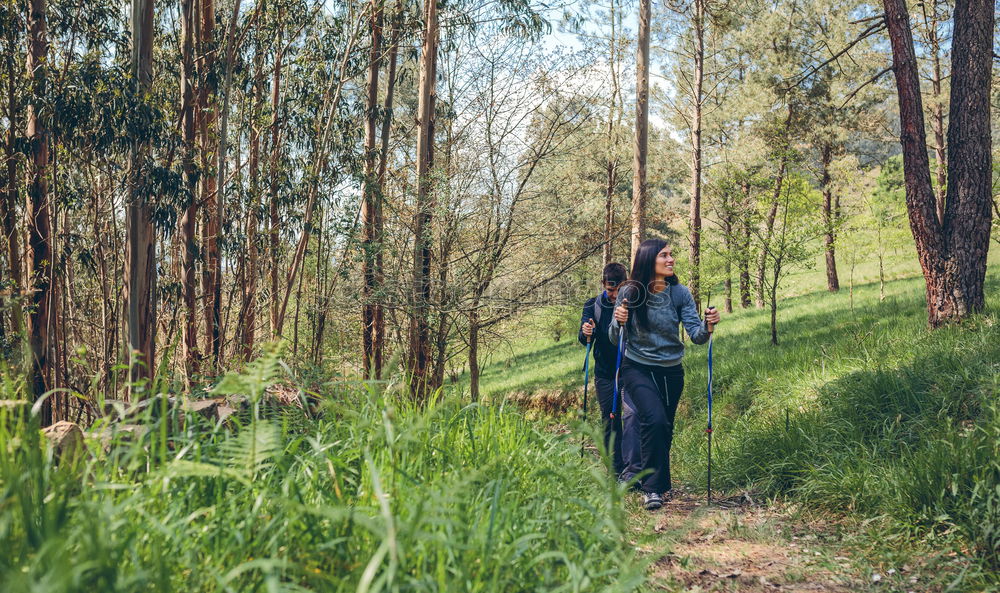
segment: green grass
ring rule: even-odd
[[[603,468],[581,463],[574,444],[530,425],[516,410],[463,404],[453,398],[439,399],[420,409],[383,391],[332,386],[322,418],[304,419],[294,411],[266,418],[257,404],[238,430],[228,431],[196,416],[188,417],[183,430],[166,433],[152,416],[142,419],[154,429],[139,443],[120,442],[106,451],[92,439],[84,456],[57,464],[25,414],[0,413],[0,591],[118,591],[632,591],[642,582],[644,570],[625,543],[622,494]],[[264,386],[283,374],[277,358],[269,356],[253,365],[245,375],[227,377],[219,391],[247,394],[256,402]]]
[[[995,568],[1000,560],[1000,319],[1000,266],[991,265],[987,280],[987,312],[960,326],[931,331],[926,327],[922,278],[899,279],[886,284],[886,299],[880,302],[877,280],[832,294],[825,291],[783,299],[779,311],[779,347],[769,344],[769,312],[755,310],[737,311],[720,324],[715,343],[715,429],[713,479],[715,487],[732,490],[751,488],[763,494],[793,497],[815,507],[887,520],[895,529],[916,536],[951,541]],[[555,390],[563,392],[572,410],[582,391],[582,346],[536,340],[537,356],[524,343],[511,372],[502,360],[484,373],[484,392]],[[685,362],[686,386],[679,412],[673,459],[678,478],[695,487],[705,484],[706,347],[689,346]]]

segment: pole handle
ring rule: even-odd
[[[714,332],[714,325],[716,324],[709,323],[707,327],[709,332]],[[710,312],[715,310],[715,306],[708,306],[705,313]]]

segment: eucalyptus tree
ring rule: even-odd
[[[412,290],[410,305],[412,312],[409,334],[408,373],[411,383],[411,393],[418,399],[425,398],[427,389],[426,376],[430,361],[428,306],[430,300],[432,211],[434,207],[431,172],[434,156],[434,114],[436,95],[439,31],[437,0],[425,0],[423,16],[424,28],[421,51],[417,114],[418,128],[416,155],[417,193],[414,215],[413,232],[414,240]]]
[[[362,365],[364,378],[380,378],[382,366],[384,321],[382,309],[377,303],[372,302],[381,280],[382,257],[379,242],[382,226],[381,196],[377,184],[376,128],[378,121],[378,98],[379,78],[383,56],[382,48],[384,15],[384,2],[371,0],[369,14],[371,36],[368,65],[365,128],[365,174],[363,182],[361,215],[362,221],[362,245],[364,256],[362,275],[364,279],[362,321]]]
[[[16,56],[23,54],[25,27],[23,23],[25,15],[14,2],[5,2],[0,5],[0,21],[8,24],[2,31],[4,60],[0,73],[4,94],[4,115],[6,127],[4,146],[3,188],[0,197],[0,223],[3,235],[3,255],[6,267],[5,281],[0,284],[4,293],[9,295],[0,312],[0,346],[8,356],[9,360],[16,360],[14,355],[24,326],[22,297],[23,289],[23,277],[19,217],[20,188],[18,164],[21,159],[18,149],[19,132],[24,76]],[[2,316],[8,313],[10,321],[8,334]]]
[[[128,242],[127,288],[127,310],[128,344],[131,351],[129,383],[130,391],[137,388],[138,393],[143,393],[148,385],[142,385],[141,381],[150,382],[154,374],[156,338],[156,281],[157,269],[155,236],[153,226],[152,189],[147,177],[149,152],[149,139],[142,134],[132,139],[133,147],[126,224]],[[154,0],[133,0],[131,20],[132,28],[131,76],[137,98],[143,102],[152,84],[152,60]]]
[[[28,144],[28,244],[30,265],[28,285],[31,291],[28,337],[31,353],[31,385],[35,399],[42,398],[53,385],[50,336],[54,305],[53,298],[51,211],[48,180],[49,170],[49,136],[48,123],[50,116],[46,108],[49,99],[48,76],[49,66],[48,61],[49,47],[47,31],[47,0],[32,0],[28,6],[28,26],[26,70],[31,80],[27,109],[26,140]],[[42,425],[52,423],[52,400],[47,400],[42,408]]]

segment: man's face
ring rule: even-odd
[[[618,291],[620,287],[620,283],[610,282],[604,282],[603,285],[607,295],[608,299],[613,302],[616,301]]]

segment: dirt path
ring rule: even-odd
[[[932,567],[948,560],[906,559],[907,554],[888,556],[889,562],[871,558],[859,551],[852,533],[846,532],[844,525],[829,520],[809,519],[791,509],[761,505],[744,495],[707,508],[704,496],[676,489],[675,494],[660,511],[650,513],[641,508],[641,496],[629,495],[627,506],[633,525],[633,542],[639,552],[652,560],[648,588],[653,591],[806,593],[819,592],[842,593],[860,591],[919,593],[944,590],[946,574],[933,574]],[[901,565],[892,568],[893,560]]]

